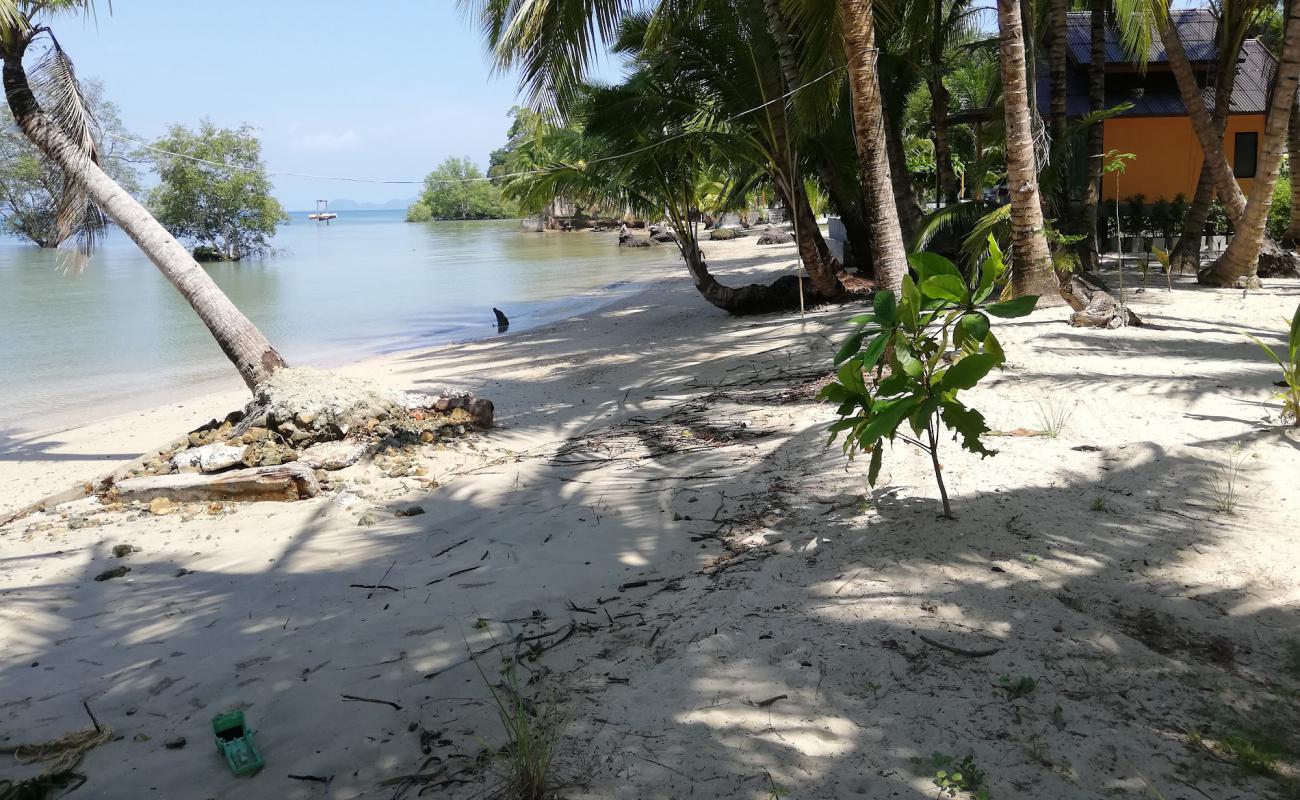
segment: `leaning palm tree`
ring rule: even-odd
[[[557,194],[619,204],[644,214],[664,215],[675,233],[674,239],[698,292],[710,303],[735,315],[797,309],[802,291],[808,303],[823,300],[811,282],[789,273],[770,284],[751,284],[738,287],[723,285],[711,272],[698,243],[698,211],[705,201],[700,189],[714,184],[715,170],[728,175],[726,196],[712,204],[727,208],[761,182],[763,174],[744,153],[746,133],[732,130],[697,112],[696,86],[659,73],[643,64],[619,85],[610,87],[576,85],[567,103],[582,132],[553,143],[556,161],[537,172],[516,177],[505,189],[511,196]]]
[[[1000,39],[999,46],[1006,126],[1007,181],[1011,198],[1012,292],[1015,296],[1039,295],[1039,306],[1062,302],[1046,236],[1039,191],[1025,63],[1024,30],[1021,19],[1019,0],[998,0],[997,7]]]
[[[1258,155],[1257,172],[1243,211],[1235,223],[1235,234],[1227,249],[1215,263],[1200,272],[1197,279],[1203,284],[1222,286],[1258,285],[1257,269],[1261,250],[1265,242],[1265,229],[1274,189],[1280,170],[1282,154],[1286,145],[1287,131],[1300,79],[1300,16],[1295,15],[1296,0],[1291,0],[1281,51]]]
[[[94,13],[93,0],[0,0],[0,52],[3,58],[3,88],[15,122],[25,134],[67,177],[60,205],[60,227],[87,237],[103,226],[105,217],[118,225],[188,301],[251,389],[264,382],[286,363],[256,326],[236,307],[192,257],[142,205],[105,173],[100,163],[95,126],[70,59],[43,19],[59,13]],[[47,46],[44,55],[34,61],[30,74],[24,60],[38,40]]]
[[[1287,46],[1295,44],[1290,15],[1283,33],[1260,152],[1257,176],[1250,193],[1261,205],[1252,209],[1234,176],[1224,153],[1222,136],[1204,102],[1178,32],[1175,13],[1163,0],[1125,0],[1118,4],[1121,36],[1130,52],[1144,55],[1152,27],[1158,33],[1204,156],[1204,164],[1228,216],[1237,231],[1230,246],[1215,264],[1200,271],[1197,279],[1203,284],[1220,286],[1257,285],[1260,260],[1265,255],[1276,269],[1295,270],[1295,255],[1285,252],[1263,233],[1289,120],[1289,111],[1295,97],[1283,94],[1283,87],[1292,81]],[[1235,66],[1234,42],[1244,39],[1244,31],[1272,6],[1269,0],[1243,0],[1233,12],[1240,30],[1228,32],[1229,47],[1220,49],[1220,58],[1232,52],[1229,63]],[[1272,113],[1280,108],[1288,114],[1276,120]],[[1271,166],[1275,172],[1270,176],[1266,168]]]

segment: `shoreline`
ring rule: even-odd
[[[119,736],[85,754],[86,791],[99,798],[220,796],[391,798],[432,759],[459,771],[506,742],[484,681],[510,668],[564,719],[555,766],[576,800],[670,796],[747,797],[765,780],[801,797],[934,796],[933,773],[918,774],[913,756],[971,754],[998,793],[1086,800],[1143,784],[1169,786],[1187,755],[1188,714],[1213,737],[1249,721],[1283,720],[1300,679],[1285,672],[1286,640],[1300,638],[1300,552],[1290,478],[1300,467],[1295,435],[1261,423],[1277,373],[1237,328],[1278,339],[1272,320],[1300,300],[1300,281],[1274,281],[1248,296],[1180,281],[1175,291],[1133,295],[1146,326],[1115,331],[1070,329],[1060,307],[997,324],[1008,367],[968,393],[995,432],[988,462],[945,441],[943,461],[957,519],[940,521],[931,460],[903,444],[888,450],[879,486],[825,439],[835,409],[815,399],[855,305],[821,307],[798,314],[732,317],[704,302],[685,275],[592,312],[526,333],[394,356],[348,369],[402,390],[459,385],[497,403],[497,425],[464,437],[391,449],[329,475],[327,493],[297,502],[181,504],[179,508],[107,507],[87,498],[0,527],[0,684],[14,689],[0,709],[0,723],[24,742],[51,740],[88,726],[83,702]],[[135,436],[156,445],[204,407],[128,416],[134,427],[72,430],[52,457],[84,457]],[[244,708],[269,767],[252,778],[234,778],[209,746],[213,714]],[[706,251],[721,281],[769,281],[795,264],[793,248],[719,244]],[[1212,487],[1238,452],[1236,513],[1217,511]],[[482,796],[492,777],[471,770],[441,792],[451,800]],[[1228,797],[1240,778],[1224,770],[1197,778],[1209,795]],[[1041,434],[1043,407],[1063,409],[1065,425],[1054,437]],[[1033,678],[1029,695],[1006,698],[998,676]],[[0,462],[6,482],[42,463],[34,451],[27,466]],[[326,794],[287,775],[327,776]],[[1059,769],[1026,756],[1034,743]]]
[[[61,413],[62,422],[40,428],[18,425],[0,431],[0,485],[7,489],[0,503],[1,515],[110,472],[119,465],[159,447],[209,421],[245,405],[250,395],[231,366],[227,376],[186,388],[182,393],[161,401],[160,393],[150,393],[144,402],[115,407],[111,412],[74,423],[84,412]],[[557,318],[501,334],[491,333],[481,336],[378,353],[337,362],[327,359],[296,364],[369,377],[391,375],[401,362],[452,353],[467,346],[520,337],[537,337],[580,322],[584,316],[597,314],[621,303],[633,303],[678,280],[690,289],[689,278],[679,261],[664,265],[657,278],[630,282],[632,289],[616,297],[598,298],[592,305]],[[731,261],[747,261],[788,249],[794,255],[793,245],[757,247],[752,236],[709,245],[722,266]]]
[[[8,428],[0,428],[0,456],[5,455],[5,438],[29,441],[52,436],[119,417],[148,412],[199,401],[206,397],[243,391],[243,383],[227,362],[220,377],[208,377],[185,383],[177,390],[157,387],[140,392],[128,392],[104,404],[87,402],[83,407],[62,409],[47,416],[51,423],[37,427],[31,421],[41,419],[40,415],[16,418]],[[517,317],[511,316],[511,328],[504,333],[497,333],[490,323],[482,326],[489,331],[479,335],[449,334],[455,337],[439,341],[431,339],[411,345],[383,346],[362,354],[348,353],[340,348],[319,347],[303,359],[292,359],[293,366],[308,366],[323,370],[346,370],[364,365],[368,362],[467,344],[504,336],[525,335],[569,320],[577,316],[598,311],[605,306],[652,290],[658,283],[674,278],[668,273],[654,278],[614,282],[573,297],[577,300],[591,300],[576,310],[565,309],[557,316],[547,315],[540,321],[516,323]],[[106,412],[87,420],[86,411],[108,407]],[[537,301],[535,305],[559,305],[561,301]],[[665,265],[664,269],[669,273],[675,265]],[[614,292],[613,296],[602,296],[602,292]]]

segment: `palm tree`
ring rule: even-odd
[[[1025,64],[1024,31],[1022,24],[1019,0],[997,0],[1000,56],[1006,126],[1007,181],[1011,197],[1012,289],[1013,296],[1039,295],[1039,306],[1062,302],[1046,236],[1039,191]]]
[[[1289,157],[1290,205],[1289,225],[1287,233],[1283,240],[1283,245],[1294,249],[1300,245],[1300,104],[1295,104],[1292,109],[1289,123],[1287,144]]]
[[[868,202],[868,223],[872,231],[872,261],[877,283],[884,291],[899,292],[907,272],[906,253],[891,179],[884,111],[876,68],[877,58],[871,0],[840,0],[843,45],[848,69],[848,77],[862,185]]]
[[[195,310],[251,389],[262,383],[286,363],[256,326],[230,301],[185,248],[170,235],[141,204],[105,173],[100,165],[93,125],[71,61],[41,17],[61,12],[93,13],[93,0],[0,0],[0,51],[3,55],[4,92],[15,121],[26,136],[68,176],[60,214],[62,227],[91,231],[103,221],[100,212],[123,229]],[[24,60],[35,39],[48,38],[49,49],[33,68],[34,90]]]
[[[1293,105],[1300,80],[1300,16],[1295,15],[1296,0],[1291,0],[1279,59],[1259,149],[1256,175],[1242,213],[1235,222],[1235,234],[1227,249],[1215,264],[1201,271],[1198,277],[1199,283],[1216,286],[1257,286],[1259,282],[1256,273],[1274,188],[1279,172]]]
[[[1098,209],[1102,195],[1104,144],[1104,123],[1099,121],[1088,127],[1085,136],[1083,164],[1086,176],[1081,204],[1081,229],[1086,238],[1081,249],[1088,270],[1097,270],[1100,265],[1100,248],[1098,238]],[[1105,110],[1106,13],[1109,5],[1108,0],[1090,0],[1090,51],[1088,75],[1089,85],[1089,110],[1092,115],[1101,115]]]

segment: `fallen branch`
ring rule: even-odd
[[[385,700],[362,697],[345,694],[341,694],[340,697],[345,700],[350,701],[365,702],[369,703],[387,705],[398,711],[402,710],[402,706],[394,702]]]
[[[1000,646],[983,649],[968,649],[942,643],[931,638],[925,634],[918,634],[919,638],[925,643],[929,645],[945,651],[964,656],[974,658],[978,658],[987,657],[995,654],[1001,650]]]

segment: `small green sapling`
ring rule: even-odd
[[[1256,336],[1243,332],[1272,358],[1283,370],[1282,390],[1274,396],[1283,401],[1283,407],[1281,416],[1284,423],[1289,418],[1293,425],[1300,426],[1300,305],[1289,324],[1286,346],[1285,357],[1281,356]]]
[[[971,388],[1006,360],[1001,347],[990,329],[990,317],[1014,318],[1030,314],[1038,297],[1024,296],[1001,302],[989,302],[1006,269],[1000,249],[990,236],[988,257],[967,276],[940,254],[920,253],[909,256],[912,273],[904,278],[900,297],[884,290],[875,295],[873,312],[850,318],[857,329],[836,353],[837,379],[822,390],[821,398],[839,404],[839,420],[830,426],[831,441],[844,432],[844,450],[851,455],[860,450],[871,453],[868,481],[874,487],[881,469],[884,440],[902,439],[930,455],[946,518],[953,518],[943,477],[939,451],[942,427],[948,427],[962,447],[983,457],[994,454],[980,440],[989,429],[981,413],[966,406],[958,397],[960,391]],[[901,430],[906,422],[912,435]]]

